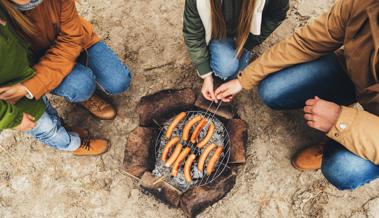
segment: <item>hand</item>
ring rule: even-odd
[[[26,87],[19,83],[14,85],[0,88],[0,99],[3,100],[7,101],[13,104],[15,103],[26,95],[28,92]]]
[[[311,127],[319,130],[326,133],[330,131],[330,129],[334,126],[338,119],[339,115],[341,112],[341,107],[335,103],[326,101],[321,99],[316,96],[314,99],[310,99],[306,101],[306,107],[305,105],[304,110],[305,114],[304,117],[307,121],[307,125]]]
[[[240,80],[235,79],[221,85],[221,86],[217,88],[215,92],[216,98],[221,100],[224,102],[230,102],[236,94],[240,92],[242,90],[242,86],[239,81]]]
[[[210,101],[216,101],[217,104],[217,100],[215,95],[214,92],[213,78],[211,74],[204,79],[204,80],[201,92],[206,99]]]
[[[34,128],[35,126],[35,118],[32,116],[26,113],[24,113],[23,116],[22,122],[16,127],[15,128],[16,130],[23,131],[28,131]]]

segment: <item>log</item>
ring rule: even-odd
[[[178,207],[180,202],[180,198],[182,193],[177,189],[172,186],[163,180],[152,175],[151,172],[145,172],[142,177],[141,180],[140,185],[142,189],[152,194],[158,199],[167,204],[174,207]]]
[[[244,120],[238,119],[232,119],[227,121],[226,128],[229,134],[230,140],[230,159],[229,163],[238,164],[242,164],[246,162],[246,154],[248,134],[247,124]]]
[[[204,98],[202,94],[200,94],[197,99],[195,103],[194,102],[195,106],[201,109],[206,111],[207,110],[212,113],[214,113],[217,115],[226,119],[231,119],[234,117],[235,113],[234,113],[232,105],[229,103],[224,103],[224,101],[216,112],[216,110],[218,105],[219,104],[214,102],[210,108],[209,107],[211,104],[211,102]]]
[[[182,111],[190,110],[193,106],[196,99],[195,94],[192,89],[186,88],[187,89],[175,90],[164,90],[148,96],[142,97],[137,107],[137,111],[139,118],[139,125],[146,127],[154,127],[162,125],[164,121]]]
[[[125,171],[129,172],[128,173],[140,178],[144,173],[145,171],[153,169],[155,160],[154,153],[154,145],[158,132],[158,130],[154,128],[137,127],[130,133],[125,146],[123,165]]]
[[[216,181],[210,184],[203,186],[196,186],[190,189],[183,194],[181,198],[180,205],[187,217],[195,217],[206,208],[216,202],[222,198],[234,187],[236,179],[236,175],[233,173],[229,173],[216,179]]]

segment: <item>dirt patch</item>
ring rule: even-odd
[[[5,150],[0,150],[0,217],[146,217],[180,217],[184,216],[180,210],[172,209],[139,191],[138,183],[122,173],[121,167],[123,162],[124,146],[129,133],[138,126],[138,117],[135,111],[135,106],[141,97],[163,89],[192,87],[197,89],[201,84],[190,61],[182,39],[182,15],[184,0],[173,1],[155,0],[81,0],[79,7],[81,14],[93,22],[97,31],[115,51],[130,67],[133,73],[133,85],[127,93],[111,98],[119,109],[119,115],[115,121],[97,121],[82,109],[56,97],[50,98],[61,114],[72,125],[83,125],[91,129],[92,134],[111,139],[112,147],[108,153],[100,157],[75,157],[68,153],[60,152],[38,143],[28,136],[10,131],[1,132],[1,145]],[[320,135],[304,126],[301,111],[283,112],[276,112],[269,109],[262,104],[255,91],[238,95],[235,103],[242,118],[247,121],[249,134],[246,165],[241,169],[236,179],[236,185],[224,199],[204,211],[199,217],[207,218],[222,217],[339,217],[378,217],[379,182],[375,182],[353,191],[338,191],[325,180],[320,172],[298,172],[290,166],[289,158],[298,148],[320,140]],[[293,33],[293,30],[324,11],[330,6],[333,0],[291,0],[291,9],[289,17],[264,44],[255,50],[260,54],[275,43]]]

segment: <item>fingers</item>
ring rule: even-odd
[[[218,103],[218,99],[217,99],[215,94],[213,90],[210,90],[209,93],[212,99],[213,100],[217,103]]]
[[[315,128],[315,122],[313,121],[307,121],[307,125],[312,128]]]
[[[314,99],[319,100],[321,99],[317,96],[316,95]]]
[[[303,110],[305,113],[313,113],[313,107],[311,106],[305,106]]]
[[[221,93],[225,92],[228,88],[229,87],[225,84],[222,84],[221,86],[216,89],[215,94],[217,98]]]
[[[0,94],[3,94],[1,93],[5,92],[11,88],[12,87],[4,87],[0,88]]]
[[[28,114],[25,115],[30,119],[30,120],[35,121],[35,118],[32,116]]]
[[[204,97],[205,98],[210,101],[212,101],[212,97],[209,92],[206,91],[202,91],[202,93]]]
[[[316,104],[317,100],[315,99],[309,99],[304,103],[308,106],[314,106]]]
[[[310,114],[305,114],[304,117],[307,121],[314,121],[314,115]]]

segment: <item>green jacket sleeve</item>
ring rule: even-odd
[[[196,6],[196,0],[185,0],[185,6],[183,20],[183,30],[184,40],[188,50],[191,58],[197,69],[200,76],[204,75],[212,71],[209,62],[209,53],[205,38],[205,30]]]
[[[21,123],[23,116],[23,112],[16,106],[7,102],[3,100],[0,100],[0,130],[6,129],[13,128],[17,126]]]
[[[289,0],[270,0],[265,7],[263,13],[261,31],[261,35],[257,36],[250,34],[246,44],[245,43],[245,48],[249,50],[253,49],[256,46],[262,43],[282,22],[286,17],[287,16],[287,12],[289,8]]]

